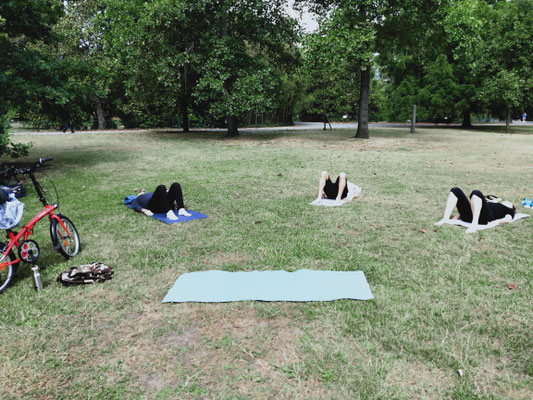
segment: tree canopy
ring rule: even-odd
[[[25,152],[25,146],[15,146],[9,141],[6,128],[8,120],[8,113],[18,111],[28,105],[29,101],[42,100],[50,91],[47,81],[52,67],[48,61],[35,47],[37,43],[50,41],[54,39],[51,34],[51,29],[63,12],[63,4],[58,0],[14,0],[0,3],[0,155],[6,153],[17,156]]]
[[[188,131],[192,121],[213,121],[228,128],[228,135],[237,135],[239,122],[252,120],[251,116],[267,113],[281,116],[278,120],[290,122],[295,112],[303,119],[339,118],[344,115],[359,120],[356,137],[369,138],[368,123],[372,120],[406,121],[411,118],[412,105],[417,104],[418,120],[460,122],[466,127],[471,126],[471,116],[494,115],[507,119],[528,110],[533,115],[533,0],[506,1],[502,0],[297,0],[296,7],[306,6],[318,15],[319,27],[315,32],[303,33],[296,20],[287,15],[285,1],[235,0],[67,0],[19,0],[0,3],[0,109],[3,152],[17,153],[23,148],[11,146],[4,129],[5,122],[15,114],[42,127],[59,127],[69,119],[81,128],[176,126]]]

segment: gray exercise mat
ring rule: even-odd
[[[341,299],[370,300],[374,298],[363,271],[326,271],[302,269],[295,272],[289,272],[280,270],[274,271],[231,272],[217,270],[186,273],[180,276],[165,297],[162,302],[226,302],[250,300],[269,301],[290,301],[297,302],[320,301],[329,301]]]

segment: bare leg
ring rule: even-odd
[[[344,190],[346,186],[346,174],[343,172],[342,171],[339,175],[339,185],[337,197],[336,196],[336,201],[340,201]]]
[[[324,192],[323,190],[326,184],[326,182],[329,178],[327,171],[322,171],[321,174],[319,181],[318,191],[317,200],[319,200],[323,198],[324,196]]]
[[[482,207],[482,199],[476,195],[472,195],[471,199],[472,215],[473,215],[472,224],[466,231],[466,233],[471,233],[476,232],[479,228],[479,219]]]
[[[451,215],[457,204],[458,199],[454,194],[453,192],[450,192],[447,201],[445,208],[444,214],[442,219],[436,223],[435,224],[435,225],[440,226],[449,221],[451,217]]]

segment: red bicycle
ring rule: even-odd
[[[78,233],[73,223],[66,217],[60,214],[55,214],[54,211],[58,208],[58,204],[48,204],[44,191],[34,175],[35,170],[53,158],[40,158],[32,167],[26,168],[20,168],[12,167],[11,171],[15,177],[18,174],[27,174],[32,182],[35,188],[40,201],[45,208],[41,211],[17,233],[11,229],[6,229],[6,235],[9,240],[8,244],[0,241],[0,293],[10,286],[16,274],[19,264],[23,261],[34,266],[39,256],[40,252],[38,243],[28,238],[32,234],[34,225],[47,215],[50,222],[50,231],[53,247],[57,251],[67,259],[76,256],[80,250],[80,241]],[[18,252],[18,258],[14,252],[15,248]]]

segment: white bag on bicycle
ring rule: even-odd
[[[23,212],[24,204],[17,199],[16,199],[14,194],[9,194],[9,200],[4,203],[0,205],[0,229],[11,229],[19,225],[23,216]]]

